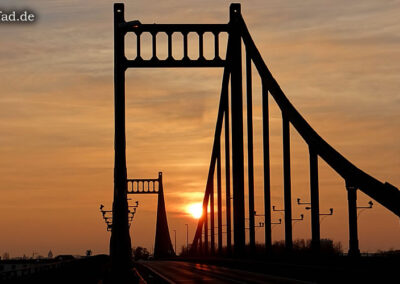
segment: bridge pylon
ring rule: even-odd
[[[176,252],[174,252],[169,232],[165,204],[163,189],[162,177],[162,173],[160,171],[159,176],[159,180],[160,180],[158,196],[157,216],[156,231],[154,250],[154,257],[157,258],[169,257],[174,256]]]
[[[128,194],[157,194],[158,196],[157,214],[156,231],[155,241],[154,248],[154,258],[165,258],[175,256],[169,232],[166,211],[163,189],[162,171],[161,173],[160,171],[157,179],[128,179]]]
[[[113,218],[110,242],[111,269],[114,278],[119,277],[123,278],[125,274],[129,273],[132,263],[132,256],[131,241],[129,233],[128,216],[127,187],[126,181],[127,177],[126,160],[126,146],[125,123],[125,68],[123,68],[124,56],[124,36],[119,27],[120,23],[124,22],[124,6],[120,4],[114,4],[114,91],[115,113],[115,133],[114,148],[115,152],[114,177],[114,198],[112,210],[112,214]]]

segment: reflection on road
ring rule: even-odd
[[[304,283],[304,282],[262,274],[211,265],[176,261],[151,261],[149,262],[143,262],[142,264],[163,278],[166,282],[173,283],[188,283],[186,284],[195,283],[261,283],[265,284],[270,283]]]

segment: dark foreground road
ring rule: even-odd
[[[183,283],[187,284],[194,283],[266,283],[311,283],[309,282],[303,282],[292,279],[271,276],[258,273],[244,271],[228,268],[211,265],[176,261],[149,261],[147,262],[140,262],[139,267],[140,273],[146,282],[151,283],[158,283],[162,282],[167,283]]]

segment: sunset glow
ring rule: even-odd
[[[31,24],[8,23],[1,26],[0,93],[0,215],[0,256],[6,253],[13,257],[47,256],[50,249],[55,256],[64,254],[83,255],[90,249],[94,255],[110,253],[110,233],[99,209],[101,203],[106,211],[113,209],[115,156],[114,57],[114,18],[113,2],[125,2],[125,20],[138,20],[143,24],[227,24],[230,19],[229,1],[105,1],[55,1],[3,0],[0,5],[2,12],[14,9],[34,11],[38,20]],[[400,1],[354,0],[322,1],[312,0],[293,5],[293,1],[242,1],[241,13],[261,56],[289,101],[319,136],[355,166],[381,182],[400,188],[400,80]],[[176,229],[177,251],[194,241],[208,180],[214,184],[214,222],[218,227],[218,166],[209,177],[224,74],[224,64],[217,68],[128,68],[125,75],[125,143],[127,179],[155,179],[162,171],[164,203],[172,242]],[[265,78],[259,76],[252,56],[252,95],[253,117],[247,116],[246,76],[242,76],[243,118],[243,137],[232,137],[231,111],[222,122],[220,145],[221,178],[220,213],[224,227],[229,223],[227,205],[233,214],[233,187],[237,191],[237,180],[233,186],[232,142],[227,152],[225,138],[243,145],[243,182],[245,219],[249,217],[249,164],[253,164],[254,210],[264,215],[264,126],[263,99],[268,98],[270,204],[279,209],[285,208],[282,110],[270,92],[267,97],[261,88]],[[160,60],[187,58],[194,60],[200,57],[200,39],[203,44],[202,56],[209,61],[216,56],[215,31],[207,29],[204,34],[188,33],[187,38],[181,33],[142,33],[141,42],[130,27],[125,37],[125,57],[131,60],[137,57],[139,45],[142,59],[152,60],[154,49]],[[317,153],[320,214],[326,214],[333,207],[334,214],[320,219],[321,237],[339,242],[346,254],[349,244],[349,221],[346,181]],[[374,208],[363,211],[357,220],[360,251],[364,253],[400,249],[400,229],[398,217],[368,195],[357,189],[357,206],[366,208],[371,200]],[[306,203],[310,202],[310,173],[309,146],[291,121],[289,131],[292,218],[297,218],[304,213],[304,220],[295,224],[292,239],[312,239],[311,212],[295,202],[297,198]],[[158,202],[156,194],[130,194],[129,206],[140,202],[130,228],[132,247],[142,247],[153,253],[156,229]],[[228,33],[218,33],[218,57],[226,58]],[[273,225],[272,242],[285,241],[286,234],[283,219],[281,225]],[[265,242],[264,228],[255,228],[255,241],[262,246]],[[254,135],[252,153],[248,145],[250,132]],[[280,212],[274,212],[271,222],[279,222]],[[209,225],[211,229],[211,207],[207,208]],[[265,222],[264,218],[258,216],[254,223]],[[223,244],[227,245],[227,234],[223,234]],[[241,69],[246,74],[246,64]]]
[[[190,204],[187,208],[187,212],[192,215],[193,218],[198,219],[202,216],[202,204],[200,203],[192,203],[194,204]]]

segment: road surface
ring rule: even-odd
[[[311,283],[309,282],[303,282],[292,279],[273,276],[223,267],[211,265],[186,262],[176,261],[149,261],[145,262],[141,262],[140,265],[144,266],[149,273],[150,274],[154,274],[163,279],[167,283],[183,283],[187,284],[194,283],[260,283],[266,284],[271,283]],[[144,279],[148,278],[151,275],[142,275]]]

